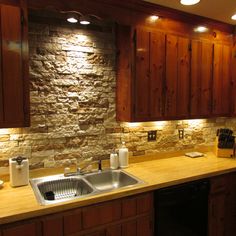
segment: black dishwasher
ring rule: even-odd
[[[155,191],[155,236],[207,236],[208,232],[208,203],[209,181],[205,179],[204,180],[191,182],[171,187],[165,188]]]

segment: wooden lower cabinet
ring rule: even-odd
[[[152,227],[153,223],[153,192],[146,193],[97,204],[92,205],[71,210],[51,215],[43,216],[38,218],[0,226],[0,236],[76,236],[143,236],[141,235],[149,236],[153,236],[153,231]]]
[[[38,222],[39,221],[34,221],[36,222],[25,222],[17,223],[13,225],[9,225],[5,227],[3,227],[2,231],[2,235],[0,231],[0,234],[2,236],[36,236],[40,236],[41,234],[40,226]]]
[[[211,178],[211,188],[209,196],[209,236],[232,236],[236,235],[236,172],[227,174]]]

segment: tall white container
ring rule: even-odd
[[[16,187],[21,186],[28,185],[29,181],[29,164],[28,159],[24,158],[19,156],[19,157],[9,159],[10,175],[10,183],[12,187]]]
[[[129,163],[129,156],[128,149],[125,145],[125,142],[122,142],[122,146],[119,150],[119,164],[120,168],[124,168],[128,167]]]

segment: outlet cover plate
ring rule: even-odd
[[[148,137],[147,135],[148,142],[155,141],[156,141],[157,135],[157,131],[155,130],[151,131],[148,131]]]

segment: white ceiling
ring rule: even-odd
[[[236,21],[231,20],[231,16],[236,13],[236,0],[201,0],[199,4],[194,5],[190,6],[185,6],[180,4],[180,0],[143,0],[145,1],[172,8],[187,12],[193,14],[202,16],[214,19],[223,22],[228,23],[234,25],[236,25]]]

